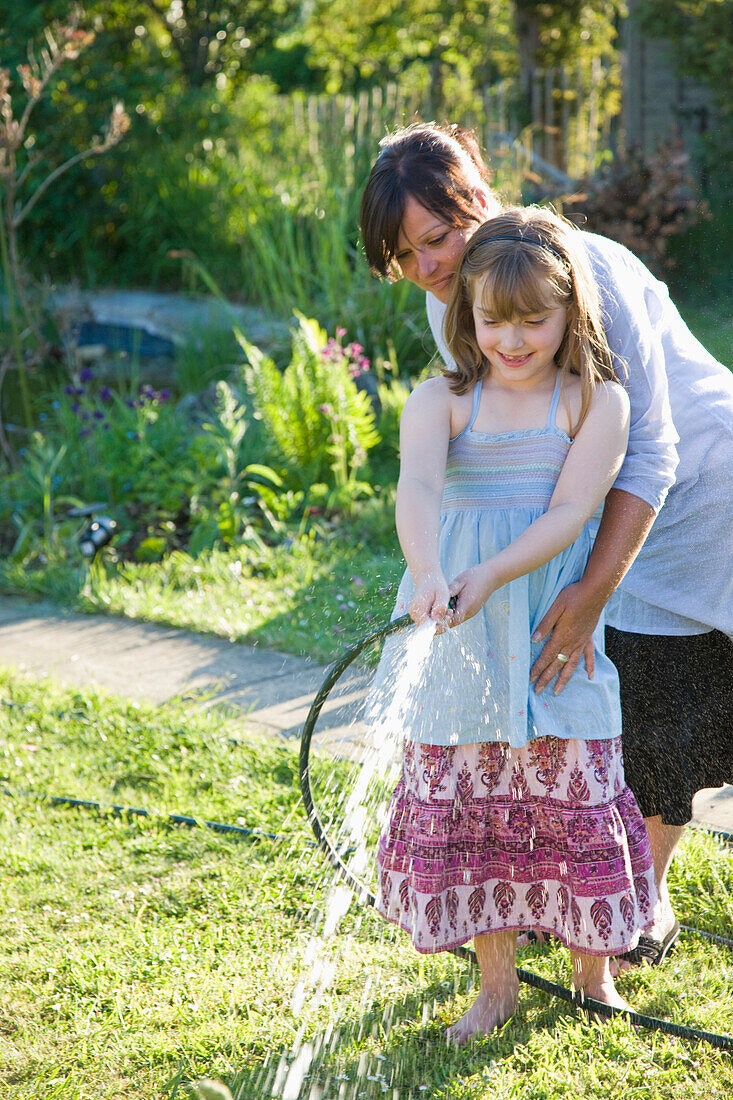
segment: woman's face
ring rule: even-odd
[[[430,292],[443,303],[447,303],[450,295],[451,285],[466,243],[486,215],[486,198],[478,191],[476,201],[477,222],[470,222],[465,228],[455,228],[427,209],[410,195],[407,200],[398,238],[398,248],[395,259],[404,277],[422,289]]]

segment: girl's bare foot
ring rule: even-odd
[[[572,952],[573,970],[573,985],[578,993],[612,1007],[631,1012],[631,1006],[620,996],[615,987],[610,967],[610,958],[603,956],[590,956],[579,953]],[[606,1017],[595,1017],[600,1022],[604,1022]]]
[[[464,1045],[473,1037],[487,1035],[497,1027],[502,1026],[513,1014],[516,1008],[518,997],[518,982],[515,977],[514,982],[509,983],[508,987],[500,989],[481,989],[474,1003],[458,1021],[446,1030],[446,1039],[457,1045]]]
[[[496,932],[474,937],[474,947],[481,976],[480,990],[475,1002],[461,1018],[446,1031],[446,1039],[458,1045],[463,1045],[475,1036],[487,1034],[504,1023],[512,1016],[517,1004],[519,983],[515,963],[517,932]]]
[[[592,998],[604,1004],[627,1011],[632,1011],[631,1006],[623,999],[615,988],[612,978],[608,983],[603,983],[587,985],[582,990],[577,990],[578,993],[582,992],[583,996]]]

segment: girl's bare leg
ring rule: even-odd
[[[582,991],[585,995],[608,1005],[630,1011],[630,1007],[616,991],[610,968],[610,959],[606,956],[592,956],[571,950],[571,956],[573,968],[573,986],[578,991]]]
[[[504,932],[483,935],[474,938],[474,945],[481,976],[480,990],[474,1003],[462,1017],[446,1031],[447,1039],[461,1046],[474,1036],[487,1034],[510,1018],[516,1007],[518,996],[518,981],[515,961],[517,932]]]

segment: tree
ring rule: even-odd
[[[88,0],[83,9],[86,22],[99,30],[101,39],[114,40],[118,48],[115,59],[136,68],[135,40],[149,36],[157,55],[156,64],[164,70],[173,70],[185,88],[197,89],[216,84],[219,77],[235,84],[250,75],[257,55],[272,48],[274,42],[296,21],[301,9],[301,0],[135,0]],[[4,13],[0,6],[0,25],[11,48],[22,52],[28,39],[36,37],[51,20],[67,20],[79,6],[74,0],[50,0],[32,5],[10,3],[6,0]]]
[[[316,0],[302,33],[308,48],[308,65],[320,74],[325,92],[356,91],[361,87],[393,81],[421,82],[424,88],[440,81],[447,69],[466,72],[474,86],[482,86],[511,71],[514,63],[509,0],[399,0]]]
[[[34,112],[45,96],[52,80],[66,63],[75,62],[94,39],[94,34],[80,29],[75,15],[68,24],[46,29],[43,44],[38,50],[29,49],[27,63],[17,66],[17,82],[8,69],[0,68],[0,264],[4,278],[14,360],[18,372],[26,429],[32,428],[32,413],[27,375],[28,363],[24,344],[29,338],[33,345],[31,355],[38,363],[47,350],[25,283],[26,275],[19,246],[19,230],[39,201],[74,166],[104,154],[119,143],[129,128],[129,119],[120,103],[115,104],[103,134],[94,134],[86,147],[55,162],[49,162],[43,151],[39,151],[31,125]],[[0,443],[12,465],[12,457],[0,423]],[[0,388],[10,360],[4,356],[0,368]],[[25,325],[21,333],[18,310]],[[19,97],[13,94],[19,84]]]

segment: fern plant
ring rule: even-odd
[[[278,491],[283,485],[278,473],[268,466],[258,463],[245,463],[245,438],[248,425],[244,409],[226,381],[219,381],[216,386],[216,415],[202,425],[204,431],[194,438],[191,445],[191,454],[198,468],[198,480],[190,500],[192,533],[188,550],[195,556],[203,549],[212,548],[220,538],[229,548],[243,540],[264,549],[265,545],[257,530],[257,519],[264,516],[274,535],[280,535],[282,526],[266,503],[267,490],[271,487]]]
[[[356,379],[369,365],[358,344],[341,345],[345,330],[337,329],[337,337],[329,339],[316,321],[296,313],[298,325],[293,334],[291,361],[283,371],[238,331],[237,337],[247,357],[243,370],[245,384],[252,398],[256,417],[262,421],[265,432],[288,475],[289,487],[304,491],[308,495],[325,485],[328,489],[327,506],[330,510],[349,511],[355,499],[371,493],[371,486],[359,477],[369,452],[380,440],[369,395],[357,386]]]

